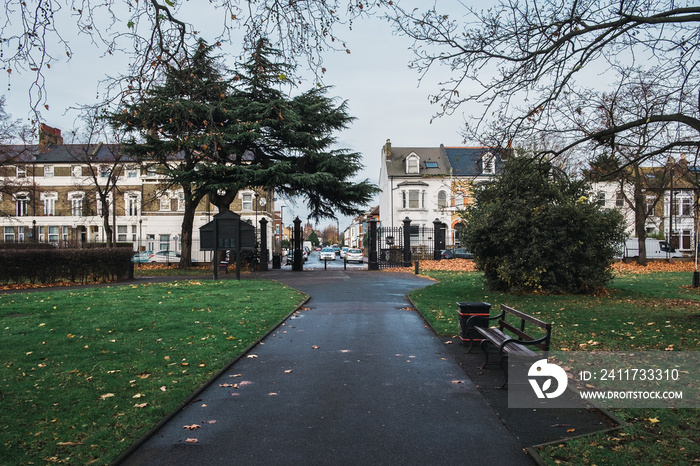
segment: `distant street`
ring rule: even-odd
[[[304,270],[319,269],[324,269],[324,261],[319,260],[320,252],[318,251],[312,251],[308,259],[304,264]],[[336,260],[327,260],[327,269],[343,269],[345,261],[336,255]],[[365,256],[364,262],[360,264],[356,262],[347,262],[347,269],[367,269],[367,259]],[[285,265],[284,268],[291,268],[291,265]]]

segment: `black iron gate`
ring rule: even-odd
[[[370,251],[376,251],[376,254],[370,253],[369,269],[373,270],[397,267],[411,267],[414,260],[440,259],[441,250],[445,248],[446,225],[436,219],[433,223],[433,227],[423,227],[411,225],[411,219],[405,218],[402,227],[386,227],[370,225],[370,236],[375,232],[376,238],[374,242],[370,239]]]
[[[404,266],[404,256],[405,254],[403,238],[403,228],[399,227],[379,227],[377,230],[377,245],[378,265],[380,269]],[[410,267],[410,258],[409,265]]]

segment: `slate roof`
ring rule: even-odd
[[[487,147],[446,147],[445,152],[453,171],[453,176],[478,176],[483,175],[483,156],[489,153],[495,157],[495,172],[499,173],[503,162],[497,151]]]
[[[391,159],[385,159],[386,170],[388,177],[396,177],[409,178],[414,177],[419,178],[432,175],[473,177],[483,175],[483,156],[489,153],[495,157],[495,172],[499,173],[504,163],[497,150],[485,147],[441,147],[429,147],[425,148],[413,147],[391,147]],[[407,174],[405,160],[412,152],[420,157],[420,174]]]
[[[391,160],[385,160],[386,169],[388,177],[414,177],[419,178],[423,176],[438,175],[449,175],[450,165],[441,147],[430,147],[426,148],[410,147],[391,147]],[[420,157],[420,173],[412,175],[406,174],[405,161],[408,156],[413,153]],[[426,167],[426,162],[435,162],[438,167]]]

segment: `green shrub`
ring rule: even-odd
[[[553,177],[551,165],[523,157],[514,157],[505,164],[502,174],[492,182],[475,186],[475,203],[462,213],[465,223],[461,242],[475,254],[477,269],[484,271],[487,284],[496,290],[532,292],[583,293],[601,289],[613,278],[610,266],[616,254],[616,247],[624,238],[623,217],[615,210],[604,210],[588,199],[588,187],[583,181],[570,179],[564,176]]]

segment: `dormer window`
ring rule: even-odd
[[[406,174],[419,174],[419,168],[420,158],[414,153],[406,157]]]
[[[493,156],[489,153],[488,153],[483,156],[482,162],[483,164],[483,174],[494,174],[495,172],[495,160]]]

